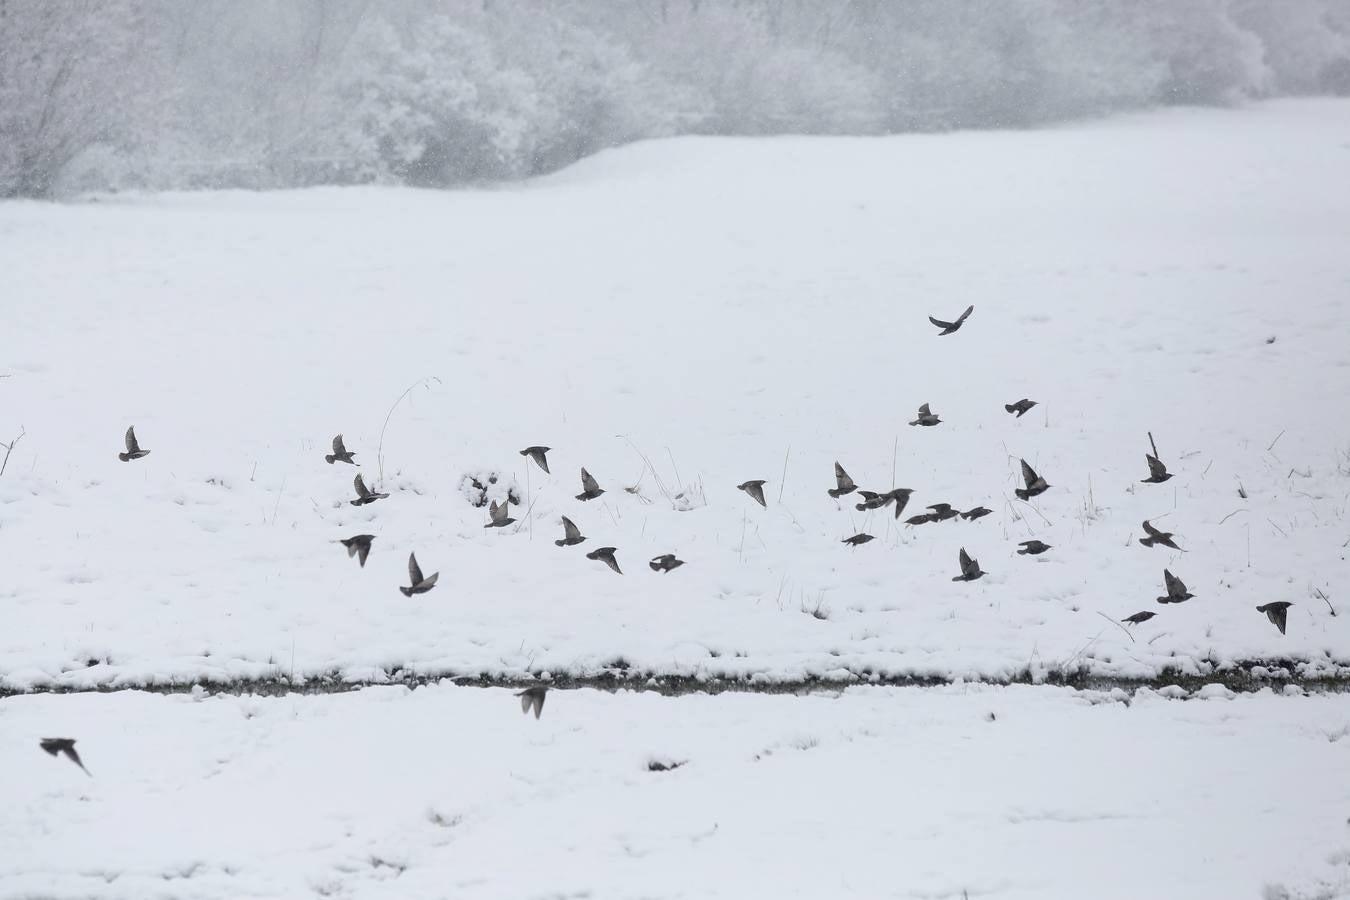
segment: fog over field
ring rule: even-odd
[[[440,186],[511,179],[551,171],[611,145],[677,134],[868,134],[1023,126],[1144,107],[1183,104],[1224,105],[1273,96],[1350,93],[1350,5],[1341,0],[1084,0],[522,0],[0,0],[0,196],[43,196],[109,188],[270,187],[377,182]]]

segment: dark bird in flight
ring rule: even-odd
[[[588,501],[596,498],[606,492],[601,488],[593,477],[584,467],[581,470],[582,492],[575,496],[575,500]]]
[[[950,334],[960,329],[965,320],[970,316],[973,311],[973,305],[969,305],[966,309],[954,322],[950,322],[939,320],[931,316],[928,317],[930,322],[942,330],[939,333],[940,336]]]
[[[1194,595],[1188,591],[1185,585],[1181,580],[1165,569],[1164,576],[1166,595],[1156,598],[1160,604],[1174,603],[1180,603],[1192,598]]]
[[[1140,624],[1154,617],[1156,613],[1152,611],[1142,611],[1136,613],[1121,620],[1122,621],[1134,625]]]
[[[832,497],[837,498],[852,492],[856,489],[856,485],[849,475],[837,461],[834,464],[837,487],[829,490],[826,492]]]
[[[569,546],[581,543],[586,540],[577,527],[567,516],[561,516],[564,531],[564,537],[555,541],[555,546]]]
[[[856,547],[874,540],[874,536],[866,533],[858,533],[840,542]]]
[[[354,461],[354,452],[347,451],[345,447],[342,434],[337,434],[333,439],[332,446],[333,453],[324,455],[327,463],[333,464],[337,461],[341,461],[349,464],[358,465]]]
[[[547,461],[546,454],[551,448],[542,446],[531,446],[519,451],[520,455],[527,456],[531,459],[542,469],[549,474],[549,469]]]
[[[504,502],[499,505],[496,501],[492,501],[489,508],[490,522],[482,527],[487,528],[495,528],[504,527],[516,521],[515,519],[509,516],[509,502]]]
[[[125,434],[125,438],[126,452],[119,453],[118,457],[121,461],[126,462],[134,459],[138,459],[148,455],[150,451],[144,450],[139,446],[134,430],[134,426],[128,428]]]
[[[615,572],[619,574],[623,574],[618,564],[615,555],[616,547],[601,547],[586,554],[587,559],[602,561]]]
[[[674,554],[667,553],[653,558],[649,561],[649,567],[654,571],[658,571],[666,573],[684,564],[684,561],[677,559]]]
[[[1026,485],[1025,489],[1018,488],[1014,491],[1017,497],[1025,501],[1031,497],[1040,495],[1046,491],[1050,485],[1046,482],[1044,478],[1038,475],[1023,458],[1021,464],[1022,475]]]
[[[905,520],[905,524],[913,526],[929,523],[937,521],[936,517],[930,513],[926,513],[913,516]]]
[[[537,720],[540,717],[548,688],[544,686],[533,686],[515,695],[520,698],[522,711],[527,715],[532,709]]]
[[[970,510],[960,513],[961,517],[969,521],[973,521],[988,515],[993,511],[980,505]]]
[[[1010,414],[1015,413],[1018,418],[1022,417],[1024,414],[1037,405],[1037,401],[1024,398],[1010,404],[1005,404],[1005,410]]]
[[[1146,458],[1150,473],[1149,477],[1141,480],[1141,483],[1161,483],[1171,478],[1172,474],[1168,472],[1164,463],[1155,456],[1151,454],[1146,454]]]
[[[940,423],[941,421],[938,415],[931,412],[929,404],[925,403],[919,407],[916,419],[909,422],[908,425],[934,426]]]
[[[1285,601],[1276,601],[1256,607],[1257,611],[1264,613],[1270,622],[1277,627],[1282,635],[1286,633],[1287,612],[1292,603]]]
[[[863,498],[862,502],[855,504],[855,509],[859,511],[864,511],[882,508],[890,501],[887,494],[864,490],[859,490],[859,493]]]
[[[911,497],[913,490],[909,489],[898,488],[884,494],[895,504],[894,519],[899,520]]]
[[[760,505],[766,508],[766,503],[763,488],[765,480],[751,480],[739,484],[737,488],[745,492]]]
[[[952,581],[973,581],[988,573],[980,570],[978,560],[971,558],[963,547],[959,554],[959,562],[962,574],[953,578]]]
[[[1020,546],[1024,548],[1016,552],[1020,555],[1039,555],[1051,549],[1051,545],[1048,545],[1039,540],[1031,540],[1029,541],[1020,542]]]
[[[1172,541],[1173,533],[1160,531],[1147,520],[1141,524],[1147,536],[1139,540],[1139,544],[1149,547],[1160,545],[1179,550],[1181,549]]]
[[[926,507],[932,511],[933,521],[944,521],[955,518],[961,514],[947,503],[939,503]]]
[[[360,534],[339,541],[346,547],[349,558],[357,557],[360,566],[364,567],[369,554],[374,536],[369,534]]]
[[[92,777],[91,773],[86,769],[74,747],[76,740],[68,738],[45,738],[40,740],[40,747],[53,757],[63,754],[89,776]]]
[[[400,587],[399,589],[406,597],[427,592],[435,586],[439,573],[434,573],[430,576],[424,578],[414,554],[410,554],[408,566],[411,587]]]
[[[357,499],[349,501],[351,505],[358,506],[372,503],[380,499],[384,499],[389,497],[389,493],[376,492],[369,490],[364,483],[362,476],[359,472],[354,479],[354,488],[357,495]]]

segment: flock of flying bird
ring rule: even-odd
[[[863,500],[854,507],[860,512],[894,506],[894,519],[899,521],[914,490],[900,487],[882,493],[860,489],[837,460],[834,466],[836,486],[826,491],[834,499],[856,492]],[[916,526],[959,518],[972,522],[993,512],[982,505],[963,512],[946,503],[929,504],[927,512],[904,519],[906,525]],[[398,587],[407,598],[434,589],[440,573],[425,576],[412,552],[408,562],[410,585]],[[1022,458],[1020,462],[1024,486],[1013,491],[1023,502],[1044,493],[1051,485]],[[1194,597],[1182,580],[1164,568],[1164,594],[1155,598],[1159,604],[1182,603]],[[52,756],[65,755],[88,774],[70,738],[44,738],[39,745]],[[1161,546],[1179,550],[1172,533],[1161,531],[1146,520],[1141,524],[1145,535],[1138,543],[1146,547]],[[363,568],[371,549],[374,535],[360,534],[339,541]],[[1255,607],[1283,634],[1286,630],[1289,601],[1276,601]],[[547,686],[535,686],[518,693],[523,712],[541,716]],[[959,572],[952,580],[970,582],[987,574],[962,546],[958,556]],[[1140,483],[1159,484],[1172,478],[1153,445],[1145,457],[1150,475]],[[389,494],[371,490],[358,472],[353,480],[356,497],[348,502],[355,507],[389,498]],[[488,528],[504,527],[517,521],[510,516],[509,501],[490,503]],[[140,446],[132,426],[125,432],[125,451],[117,455],[123,463],[139,459],[151,453]],[[358,465],[340,433],[333,438],[332,453],[324,456],[325,462]],[[580,469],[582,490],[574,499],[585,502],[597,498],[606,492],[585,468]],[[569,517],[561,516],[563,537],[554,541],[558,547],[578,545],[587,539]],[[928,316],[942,337],[957,332],[974,311],[971,304],[952,322]],[[586,553],[586,558],[604,563],[616,573],[622,574],[614,547],[607,545]],[[767,508],[763,479],[753,479],[736,486],[761,506]],[[667,573],[685,564],[668,552],[648,560],[652,571]],[[549,474],[548,447],[537,445],[518,451]],[[943,421],[924,402],[910,426],[935,427]],[[1039,540],[1020,541],[1018,555],[1041,555],[1053,547]],[[1003,407],[1019,419],[1038,403],[1024,398]],[[1156,611],[1142,610],[1120,620],[1135,626],[1156,617]],[[869,543],[875,536],[861,532],[841,541],[854,547]]]

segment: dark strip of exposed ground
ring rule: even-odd
[[[26,690],[0,687],[0,697],[34,694],[107,693],[130,690],[164,694],[188,693],[198,689],[213,694],[281,696],[292,694],[336,694],[372,687],[402,686],[416,688],[448,681],[467,687],[521,688],[544,683],[558,689],[581,689],[647,691],[669,696],[731,692],[789,694],[836,691],[853,686],[938,687],[960,683],[998,686],[1037,685],[1096,691],[1122,690],[1131,693],[1144,688],[1156,690],[1174,686],[1190,692],[1215,683],[1239,694],[1294,686],[1310,692],[1350,692],[1350,667],[1344,666],[1310,675],[1299,674],[1305,664],[1290,659],[1242,662],[1203,675],[1167,670],[1152,678],[1129,678],[1081,672],[1022,672],[1009,679],[967,678],[959,680],[940,677],[858,675],[852,678],[807,677],[790,680],[697,677],[615,669],[580,676],[554,673],[545,683],[531,677],[507,677],[462,673],[416,674],[396,671],[383,680],[354,681],[334,675],[292,680],[284,676],[223,681],[196,680],[137,684],[131,683],[91,687],[39,686]]]

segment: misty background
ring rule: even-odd
[[[1307,94],[1350,94],[1350,0],[571,0],[0,0],[0,197],[49,197],[90,190],[297,186],[370,182],[442,187],[517,178],[551,171],[607,147],[645,138],[685,134],[866,134],[1024,126],[1162,105],[1230,104],[1250,98]]]

